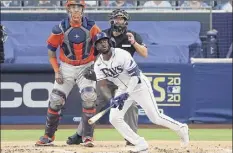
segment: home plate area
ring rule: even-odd
[[[26,141],[22,142],[12,141],[4,141],[6,142],[1,142],[1,153],[128,153],[130,149],[130,147],[125,147],[125,142],[123,141],[96,141],[95,143],[95,147],[91,148],[87,148],[79,145],[66,145],[65,142],[59,141],[55,141],[53,146],[40,147],[36,146],[35,145],[32,141],[28,142]],[[214,141],[216,142],[208,141],[191,141],[189,146],[186,148],[180,148],[179,145],[179,141],[148,141],[149,145],[150,145],[148,153],[232,153],[232,142],[230,141]]]

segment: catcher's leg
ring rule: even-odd
[[[71,145],[74,144],[78,144],[82,143],[85,146],[89,147],[93,147],[92,139],[94,131],[94,125],[89,125],[88,122],[89,118],[91,118],[96,112],[96,100],[97,96],[96,93],[95,88],[91,87],[85,87],[81,92],[82,105],[83,109],[82,117],[80,122],[76,133],[69,137],[68,136],[67,144]],[[85,142],[86,140],[86,144]]]
[[[83,136],[83,141],[82,145],[89,147],[93,147],[94,145],[92,141],[93,141],[94,125],[90,125],[88,122],[89,119],[94,116],[95,112],[96,114],[95,104],[97,96],[96,93],[95,88],[91,87],[86,87],[81,90],[81,99],[83,100],[82,104],[83,110],[82,116]]]
[[[72,144],[78,144],[82,143],[83,129],[83,121],[81,120],[77,129],[77,132],[71,136],[69,138],[68,136],[67,144],[71,145]],[[110,99],[106,99],[106,98],[103,94],[101,90],[100,91],[99,86],[97,86],[96,89],[97,96],[96,105],[96,113],[99,113],[108,103]],[[105,92],[108,92],[111,96],[111,97],[113,96],[116,89],[116,87],[111,85],[113,85],[110,81],[109,83],[109,90]]]
[[[72,136],[68,137],[67,141],[65,142],[69,145],[77,144],[75,145],[77,145],[83,142],[82,139],[83,126],[82,119],[81,119],[77,129],[77,133],[76,131]]]
[[[55,89],[53,89],[51,95],[50,94],[50,99],[48,108],[46,120],[45,135],[40,138],[39,141],[37,141],[36,145],[51,145],[51,142],[54,141],[55,137],[54,135],[59,123],[60,116],[61,110],[64,104],[65,104],[66,98],[66,94],[63,92],[59,90]]]
[[[65,103],[67,96],[70,92],[73,87],[74,83],[75,83],[73,79],[68,79],[71,77],[66,78],[66,73],[63,73],[64,79],[65,77],[64,82],[63,84],[58,84],[55,80],[54,86],[54,90],[53,88],[51,95],[50,93],[50,97],[48,109],[46,119],[46,123],[45,132],[44,136],[41,137],[39,141],[37,141],[36,145],[50,145],[53,140],[54,142],[55,135],[54,137],[55,132],[57,129],[61,115],[60,116],[61,110],[62,108]]]

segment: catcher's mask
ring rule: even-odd
[[[125,10],[121,9],[117,9],[113,11],[109,16],[112,30],[116,32],[124,33],[122,32],[126,31],[128,23],[129,17],[129,15]],[[121,20],[119,19],[123,19],[123,21]]]
[[[109,37],[108,37],[106,33],[102,32],[100,32],[96,34],[94,38],[94,56],[96,56],[100,53],[102,54],[106,54],[111,50],[109,49],[113,46],[111,41]]]

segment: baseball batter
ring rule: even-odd
[[[128,29],[128,22],[130,18],[129,14],[124,10],[122,9],[115,9],[110,13],[109,17],[109,22],[111,23],[111,27],[103,31],[111,38],[112,42],[116,48],[121,48],[129,52],[132,56],[136,53],[141,56],[143,57],[147,57],[147,48],[145,44],[144,45],[143,40],[140,35],[136,32]],[[133,130],[133,131],[137,133],[138,125],[138,109],[136,103],[133,103],[126,113],[124,117],[124,118],[126,122]],[[96,108],[96,113],[100,112],[108,103],[110,99],[106,99],[103,95],[101,91],[97,85],[96,89],[97,93]],[[82,129],[82,122],[81,120],[76,133],[69,137],[68,136],[67,144],[71,145],[73,144],[77,144],[81,143]],[[85,72],[87,72],[84,76],[88,79],[92,80],[96,80],[96,77],[93,69],[89,69]],[[110,94],[114,95],[117,88],[112,82],[108,81],[108,83],[109,91],[104,91],[109,93]],[[126,145],[133,145],[128,141],[126,140]]]
[[[95,58],[94,54],[94,49],[92,44],[94,36],[101,31],[94,22],[83,16],[83,12],[85,5],[81,2],[77,0],[67,0],[66,7],[69,17],[65,19],[58,25],[53,28],[52,33],[47,40],[49,49],[48,53],[50,62],[54,70],[55,74],[55,78],[54,87],[50,96],[49,104],[47,113],[46,122],[45,133],[36,143],[36,145],[51,145],[55,138],[55,132],[57,129],[61,115],[61,111],[71,90],[75,84],[79,87],[82,101],[82,107],[83,135],[82,139],[84,146],[92,147],[93,145],[92,141],[93,135],[93,126],[88,124],[88,119],[92,117],[96,112],[95,108],[95,104],[97,96],[96,91],[96,82],[91,80],[86,79],[83,75],[84,70],[92,65],[93,65]],[[56,56],[56,51],[59,46],[60,48],[60,59],[61,63],[59,67]]]
[[[146,114],[152,123],[160,125],[169,128],[177,133],[180,137],[182,146],[188,145],[189,141],[188,126],[177,121],[159,112],[153,93],[151,85],[147,77],[142,74],[134,60],[128,52],[119,48],[112,48],[111,45],[110,38],[103,32],[101,32],[96,35],[94,39],[95,51],[101,54],[99,58],[95,61],[94,69],[97,79],[97,84],[100,84],[100,89],[104,91],[107,87],[105,82],[108,80],[114,83],[118,88],[116,92],[115,97],[119,97],[116,99],[112,98],[111,102],[115,107],[110,110],[110,114],[109,119],[110,123],[114,126],[123,137],[136,146],[132,150],[132,152],[147,151],[148,149],[148,145],[144,138],[135,133],[124,120],[124,116],[126,112],[131,105],[135,101],[144,109]]]

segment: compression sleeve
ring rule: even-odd
[[[124,70],[125,68],[128,72],[128,73],[131,77],[129,81],[128,86],[126,92],[130,94],[135,88],[140,80],[139,81],[140,71],[136,63],[132,57],[127,51],[124,56]]]

